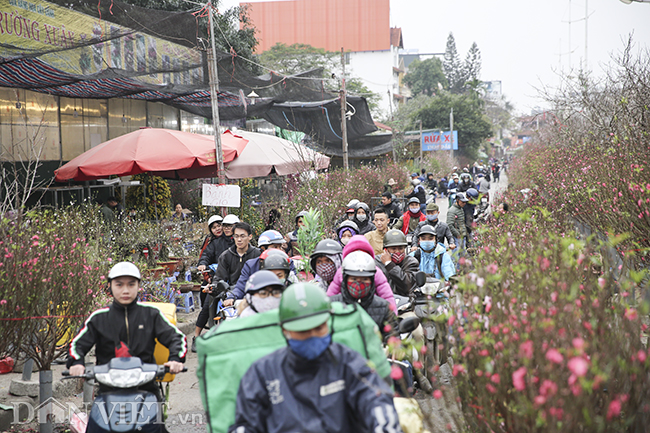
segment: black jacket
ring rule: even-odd
[[[409,296],[411,290],[415,284],[415,275],[419,270],[419,263],[414,257],[407,255],[402,262],[398,265],[391,261],[388,265],[384,265],[380,259],[380,255],[375,256],[377,266],[383,271],[394,293],[403,296]]]
[[[399,219],[402,215],[402,213],[398,204],[392,201],[389,205],[384,205],[380,206],[388,213],[388,218],[391,220],[395,220]]]
[[[426,193],[424,188],[421,184],[416,186],[415,186],[413,191],[409,194],[404,197],[408,199],[410,198],[417,197],[419,200],[421,205],[426,203]]]
[[[374,289],[371,294],[360,300],[353,298],[345,288],[342,288],[341,293],[330,297],[330,301],[338,301],[347,304],[353,304],[358,303],[376,323],[383,337],[391,335],[397,335],[398,325],[397,319],[394,312],[390,309],[390,303],[386,300],[376,295]],[[384,329],[386,324],[390,325],[391,331],[388,332]]]
[[[138,357],[145,363],[155,363],[154,352],[156,340],[169,349],[169,361],[184,362],[187,350],[187,342],[184,334],[173,325],[158,308],[135,301],[126,307],[115,302],[109,307],[97,310],[89,316],[80,332],[75,336],[70,345],[68,358],[66,363],[67,369],[76,364],[85,365],[84,357],[94,345],[96,349],[96,365],[102,365],[107,363],[116,356],[116,349],[120,348],[122,343],[128,347],[130,355]]]
[[[218,267],[215,275],[216,281],[223,280],[232,286],[236,284],[239,278],[246,261],[259,257],[261,253],[260,249],[250,245],[246,253],[242,256],[238,255],[236,245],[233,245],[221,254],[218,260]]]
[[[428,220],[422,221],[419,223],[413,235],[412,246],[418,246],[418,236],[421,229],[424,225],[429,225],[433,227],[435,231],[438,242],[444,243],[444,239],[446,239],[449,245],[454,244],[454,238],[452,233],[450,229],[445,222],[443,222],[439,219],[434,222],[429,222]]]
[[[223,234],[217,238],[213,236],[210,242],[203,252],[199,260],[198,265],[203,265],[207,267],[212,264],[218,263],[218,259],[223,252],[234,245],[234,241],[232,237],[228,237]]]

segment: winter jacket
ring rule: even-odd
[[[483,177],[482,179],[481,177],[478,183],[478,189],[479,193],[483,194],[487,194],[489,191],[490,187],[490,183]]]
[[[380,254],[383,250],[383,240],[385,233],[380,233],[376,230],[372,230],[374,231],[369,232],[364,235],[369,242],[373,248],[374,254]]]
[[[447,281],[456,274],[456,269],[450,255],[446,251],[444,244],[438,243],[433,252],[433,260],[429,261],[423,259],[423,255],[427,255],[420,249],[414,252],[414,257],[419,261],[420,265],[419,270],[425,272],[428,276],[432,276],[437,279],[441,280],[443,279]]]
[[[376,228],[373,223],[369,220],[370,216],[368,216],[368,220],[367,218],[363,223],[357,220],[356,217],[352,220],[358,225],[360,231],[359,234],[362,235],[371,231],[376,230]]]
[[[462,239],[466,236],[465,213],[463,209],[457,204],[459,203],[455,203],[448,209],[447,216],[447,224],[453,235],[457,239]]]
[[[223,280],[232,286],[235,285],[240,277],[242,270],[248,260],[259,257],[261,253],[260,249],[249,245],[248,249],[242,257],[237,252],[237,248],[235,244],[221,254],[218,260],[218,267],[215,275],[216,281]]]
[[[396,332],[386,331],[385,325],[390,325],[390,330],[398,330],[397,318],[395,314],[391,309],[388,301],[376,295],[374,288],[369,295],[362,299],[357,300],[351,296],[347,290],[344,290],[339,294],[330,297],[331,301],[335,301],[342,302],[346,304],[354,304],[358,303],[371,317],[377,325],[384,338]]]
[[[438,220],[431,222],[427,221],[423,221],[418,224],[414,233],[412,242],[412,246],[418,246],[418,236],[421,229],[424,225],[429,225],[433,227],[436,233],[436,237],[438,241],[444,243],[445,238],[450,245],[454,243],[453,235],[447,224],[443,222],[438,219]]]
[[[419,263],[414,257],[407,255],[399,265],[391,261],[386,265],[382,262],[379,254],[375,258],[378,267],[387,278],[393,292],[402,296],[409,296],[411,290],[415,284],[415,275],[418,271]]]
[[[244,297],[246,284],[249,278],[260,269],[260,260],[259,255],[258,257],[248,260],[244,265],[241,271],[240,275],[234,288],[228,293],[227,298],[230,299],[243,299]],[[293,273],[295,274],[295,268],[292,261],[290,261],[290,274]]]
[[[422,184],[418,184],[420,185],[416,185],[411,193],[405,196],[406,200],[413,197],[417,197],[419,199],[420,203],[421,204],[426,204],[426,193],[424,188]]]
[[[448,184],[448,190],[455,189],[457,189],[459,185],[458,182],[450,181]]]
[[[381,272],[379,272],[380,268],[378,267],[375,275],[374,282],[376,290],[376,294],[390,303],[393,310],[396,311],[396,305],[393,293],[385,275]],[[374,257],[374,252],[372,247],[364,236],[357,235],[352,237],[348,243],[343,249],[342,257],[344,258],[353,251],[361,250],[367,253],[372,257]],[[332,296],[341,293],[341,288],[343,277],[341,268],[338,268],[333,280],[330,284],[327,291],[327,296]]]
[[[420,211],[415,217],[409,211],[405,212],[393,226],[392,229],[401,230],[405,235],[414,232],[418,224],[423,221],[426,221],[426,216]],[[404,220],[408,220],[406,227]]]
[[[381,207],[387,212],[389,220],[398,219],[402,214],[402,213],[398,204],[392,201],[391,202],[391,203],[387,205],[382,205]]]
[[[477,188],[474,182],[472,181],[468,182],[460,182],[460,184],[458,186],[458,191],[462,192],[466,192],[468,189],[472,188],[477,189]]]
[[[184,334],[173,325],[158,308],[145,304],[140,304],[136,301],[126,306],[120,304],[114,301],[110,307],[99,309],[92,313],[85,322],[83,327],[70,343],[68,359],[66,363],[67,369],[74,365],[85,365],[85,356],[95,345],[96,359],[96,365],[102,365],[107,363],[116,356],[116,350],[124,344],[128,349],[128,353],[132,356],[139,357],[145,363],[156,363],[154,356],[154,351],[156,340],[169,349],[169,361],[184,362],[187,351],[187,342]]]
[[[357,352],[334,341],[321,356],[310,362],[295,354],[289,347],[284,347],[254,362],[242,378],[237,395],[235,422],[229,429],[229,433],[335,432],[341,433],[364,432],[402,432],[393,403],[393,394],[386,383],[369,367],[367,361]]]
[[[234,241],[232,237],[228,237],[223,234],[221,236],[217,237],[212,236],[212,238],[210,242],[201,255],[199,260],[198,265],[203,265],[207,267],[212,264],[218,263],[218,259],[223,252],[234,245]]]

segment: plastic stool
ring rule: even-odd
[[[177,304],[177,311],[185,310],[185,313],[189,313],[195,309],[193,295],[192,291],[187,293],[183,293],[178,297],[176,302]]]

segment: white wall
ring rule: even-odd
[[[398,51],[395,47],[391,47],[391,50],[378,51],[356,52],[350,53],[350,63],[346,67],[346,74],[350,77],[355,77],[361,79],[366,86],[372,91],[380,95],[381,99],[379,106],[382,115],[378,118],[375,115],[375,120],[390,116],[390,109],[388,90],[391,95],[399,93],[397,76],[393,71],[393,67],[398,67],[399,61]],[[391,109],[395,110],[395,105],[393,104]]]

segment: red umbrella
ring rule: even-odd
[[[55,171],[55,181],[62,182],[73,180],[79,181],[105,178],[112,175],[125,176],[148,172],[154,175],[175,179],[191,179],[217,176],[215,144],[213,136],[156,128],[144,128],[102,143],[73,159]],[[234,160],[246,146],[249,141],[226,131],[221,137],[224,163]]]

